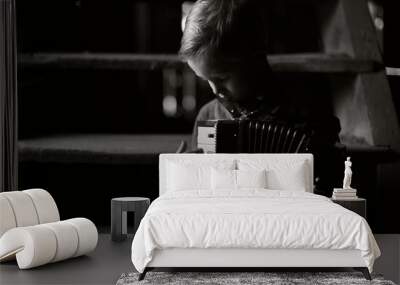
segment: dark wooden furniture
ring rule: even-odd
[[[366,211],[366,199],[361,198],[357,198],[353,200],[348,200],[332,199],[333,202],[338,204],[344,207],[345,208],[350,210],[358,214],[364,218],[366,219],[367,218]]]
[[[113,198],[111,201],[111,237],[112,241],[122,241],[126,239],[127,235],[127,212],[134,212],[134,234],[139,226],[141,220],[146,212],[150,204],[150,199],[142,197],[122,197],[120,198]]]

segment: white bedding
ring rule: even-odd
[[[136,269],[141,273],[152,258],[154,249],[177,248],[251,248],[330,249],[359,249],[363,258],[371,273],[374,261],[381,254],[367,222],[360,216],[334,203],[325,197],[306,192],[257,189],[248,189],[237,191],[219,191],[218,193],[191,191],[173,192],[164,194],[153,202],[141,222],[132,244],[132,261]]]

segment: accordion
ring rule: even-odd
[[[208,120],[206,121],[199,121],[197,125],[197,147],[208,153],[296,153],[309,152],[309,148],[311,133],[303,127],[298,127],[274,121],[235,120]]]

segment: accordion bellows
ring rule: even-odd
[[[298,153],[309,152],[309,148],[311,133],[304,128],[273,121],[234,120],[210,120],[206,121],[199,121],[197,127],[197,147],[202,148],[205,152],[212,153]]]

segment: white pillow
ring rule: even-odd
[[[265,169],[261,170],[253,170],[249,171],[243,170],[236,170],[218,169],[212,168],[211,173],[211,188],[214,190],[238,190],[244,188],[267,188],[266,173]]]
[[[216,190],[220,189],[224,189],[235,190],[236,188],[236,170],[222,169],[218,169],[212,168],[211,171],[211,189]]]
[[[200,166],[187,165],[179,164],[171,162],[168,167],[168,172],[167,187],[168,191],[181,191],[197,189],[210,189],[210,167]]]
[[[260,170],[235,170],[236,174],[237,188],[267,188],[267,175],[266,177],[267,171],[264,169]]]
[[[174,191],[197,190],[211,190],[211,168],[219,169],[232,170],[236,167],[236,160],[224,160],[196,161],[198,162],[187,160],[175,160],[173,161],[168,161],[166,167],[167,167],[166,188],[167,191]]]
[[[311,182],[309,178],[310,170],[307,161],[283,160],[279,159],[263,160],[240,159],[238,162],[238,170],[259,170],[266,169],[266,174],[267,188],[275,190],[302,191],[307,191]]]
[[[272,189],[282,190],[297,191],[306,191],[308,183],[308,180],[305,174],[304,169],[306,166],[304,162],[303,163],[297,164],[296,167],[288,169],[283,172],[276,169],[268,171],[267,175],[268,183],[268,187]]]

